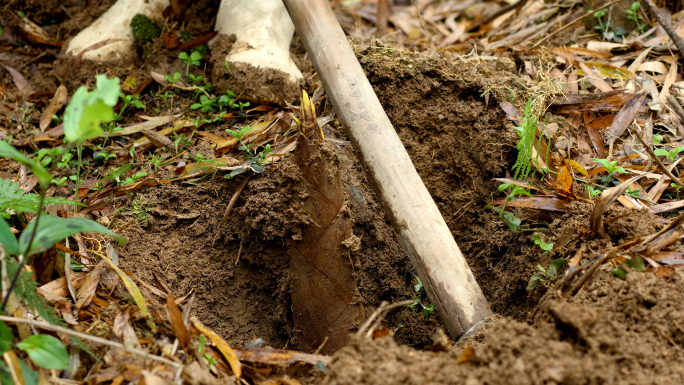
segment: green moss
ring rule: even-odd
[[[152,39],[161,36],[161,29],[154,24],[148,17],[142,14],[136,14],[133,18],[131,22],[131,26],[134,37],[137,42],[142,45],[152,41]]]

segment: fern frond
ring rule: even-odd
[[[40,202],[40,195],[33,193],[27,193],[22,189],[19,188],[19,183],[6,179],[0,178],[0,217],[8,219],[10,215],[7,210],[12,210],[15,214],[28,213],[37,213]],[[62,204],[73,205],[75,204],[84,205],[79,202],[64,198],[58,197],[46,197],[43,205],[48,206]]]
[[[518,155],[515,163],[512,168],[515,179],[525,179],[531,171],[532,167],[530,159],[532,158],[532,151],[536,137],[537,119],[532,110],[533,103],[533,99],[529,99],[526,105],[521,120],[520,126],[515,128],[517,129],[520,139],[516,146],[518,150]]]

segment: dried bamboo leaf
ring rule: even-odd
[[[169,318],[171,325],[175,335],[178,340],[180,345],[183,349],[187,349],[190,343],[190,339],[188,331],[183,320],[181,312],[176,304],[172,295],[168,294],[166,297],[166,305]]]
[[[193,326],[197,329],[211,341],[213,342],[228,362],[235,376],[239,379],[242,375],[242,369],[241,364],[232,348],[228,345],[226,341],[214,332],[203,325],[195,316],[190,318]]]
[[[648,89],[643,89],[634,95],[624,106],[613,120],[608,130],[606,137],[606,139],[609,143],[609,157],[612,153],[613,147],[615,140],[623,134],[627,128],[634,120],[639,109],[644,102],[648,93]]]
[[[137,286],[129,276],[115,264],[106,256],[100,255],[101,258],[106,261],[113,270],[118,274],[122,281],[124,285],[131,295],[139,309],[142,315],[146,317],[151,317],[151,315],[147,308],[147,305],[145,301],[144,297]]]

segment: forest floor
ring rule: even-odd
[[[648,8],[627,2],[598,2],[589,13],[589,2],[521,1],[516,8],[499,1],[417,1],[407,5],[391,2],[388,31],[378,34],[376,1],[356,0],[330,2],[370,82],[495,313],[485,324],[454,343],[431,306],[360,161],[324,92],[297,33],[290,50],[305,79],[304,89],[312,95],[325,137],[334,147],[357,246],[350,253],[356,288],[355,301],[370,312],[382,303],[416,299],[415,305],[393,308],[370,338],[355,337],[337,352],[308,351],[293,320],[289,247],[302,228],[289,193],[297,107],[268,107],[240,86],[255,80],[237,79],[221,71],[230,40],[209,49],[205,44],[214,26],[219,0],[190,1],[183,20],[163,23],[162,36],[140,49],[141,58],[123,67],[79,61],[64,54],[66,42],[110,7],[114,0],[77,1],[23,0],[0,5],[0,138],[47,167],[58,161],[46,196],[78,200],[83,205],[51,204],[48,214],[91,218],[127,240],[122,246],[99,235],[76,236],[32,258],[26,266],[34,286],[62,319],[55,329],[28,328],[20,319],[44,323],[31,304],[16,300],[0,331],[3,383],[80,383],[430,384],[684,384],[684,254],[678,154],[684,150],[684,87],[676,48]],[[97,74],[121,80],[122,100],[115,106],[116,120],[104,126],[105,133],[74,148],[70,158],[59,158],[65,130],[62,120],[66,103],[80,86],[94,87]],[[21,190],[40,194],[39,179],[16,160],[0,158],[0,207],[13,232],[18,235],[35,215],[11,206]],[[69,353],[68,369],[47,369],[16,343],[40,330],[62,340]],[[665,7],[662,11],[676,32],[684,35],[684,13]],[[200,64],[187,66],[179,58],[178,46],[203,54]],[[200,106],[204,97],[230,96],[228,110]],[[242,141],[263,152],[267,144],[275,150],[255,166]],[[94,337],[76,344],[65,329],[80,333]],[[103,254],[120,267],[120,273],[98,262]],[[181,87],[162,79],[180,73]],[[3,257],[3,296],[7,288],[7,263]],[[251,126],[239,141],[229,134]]]

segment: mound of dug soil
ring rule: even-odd
[[[684,339],[684,274],[678,269],[671,278],[661,279],[650,273],[630,273],[624,281],[604,273],[585,288],[582,293],[569,299],[549,299],[538,317],[538,328],[509,319],[494,320],[492,325],[447,353],[438,354],[415,350],[406,346],[398,346],[390,337],[373,340],[358,340],[341,350],[335,355],[323,384],[329,385],[374,384],[508,384],[684,384],[684,367],[681,363]],[[458,364],[467,341],[473,344],[475,355],[469,362]]]
[[[293,213],[288,213],[286,183],[281,169],[289,164],[285,161],[262,175],[253,176],[240,196],[226,224],[217,230],[223,211],[240,181],[229,181],[217,175],[194,186],[164,185],[145,190],[134,199],[148,209],[146,221],[130,220],[125,234],[130,241],[121,252],[123,267],[145,280],[161,279],[180,297],[192,291],[196,296],[194,308],[205,323],[219,332],[232,344],[241,345],[260,337],[273,347],[300,348],[293,325],[289,295],[289,259],[285,240],[297,233]],[[469,81],[462,80],[465,68],[459,70],[444,61],[428,59],[393,68],[389,62],[368,63],[371,81],[418,169],[496,311],[523,319],[531,307],[524,289],[533,264],[517,262],[508,252],[510,243],[520,243],[492,214],[484,209],[496,187],[491,178],[503,176],[514,160],[512,150],[517,136],[504,124],[505,116],[494,103],[487,105],[480,95],[495,63],[467,68]],[[412,271],[351,145],[337,146],[343,182],[348,189],[347,200],[354,224],[353,233],[360,238],[360,249],[349,254],[355,269],[359,302],[372,309],[385,300],[392,302],[405,299],[410,292]],[[416,347],[432,344],[432,336],[440,325],[435,317],[426,319],[404,307],[391,313],[387,320],[398,342]],[[327,128],[326,136],[343,143],[345,136],[340,128]],[[376,60],[397,60],[378,55]]]

